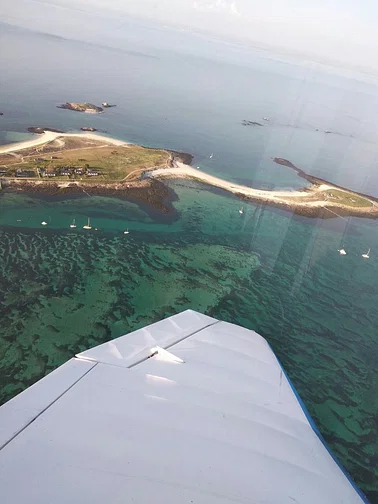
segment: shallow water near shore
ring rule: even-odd
[[[239,201],[236,197],[186,181],[168,182],[180,198],[174,203],[179,215],[169,219],[140,205],[116,198],[85,196],[57,199],[0,191],[0,368],[0,402],[9,399],[78,352],[185,309],[190,308],[256,330],[269,340],[330,446],[373,503],[378,503],[377,369],[378,353],[378,281],[378,222],[360,218],[310,219],[269,207]],[[249,54],[246,65],[163,52],[153,48],[147,57],[6,28],[1,39],[14,53],[0,52],[0,61],[7,74],[0,101],[0,144],[29,139],[28,126],[44,126],[73,131],[90,124],[121,140],[192,153],[195,157],[193,165],[222,178],[267,189],[303,187],[304,183],[292,170],[272,163],[271,156],[282,156],[313,175],[378,197],[377,145],[374,103],[378,102],[376,87],[318,72]],[[56,109],[57,102],[88,100],[99,105],[104,99],[118,105],[97,117]],[[25,62],[19,67],[12,64],[26,49],[46,57]],[[267,116],[263,127],[243,127],[242,119],[262,121]],[[82,229],[89,216],[93,230]],[[369,261],[360,256],[371,247]],[[337,252],[341,247],[348,251],[345,257]],[[74,218],[78,228],[68,228]],[[328,129],[339,134],[325,134]]]
[[[254,329],[264,335],[272,345],[333,449],[356,479],[366,490],[374,488],[378,449],[374,423],[377,407],[375,366],[378,350],[375,329],[378,323],[378,308],[375,302],[378,290],[375,280],[378,264],[374,256],[367,262],[360,256],[366,245],[378,250],[378,237],[371,235],[377,224],[361,219],[310,220],[259,205],[245,204],[243,216],[239,214],[240,203],[237,199],[207,191],[189,184],[170,182],[179,197],[176,207],[180,214],[179,219],[169,224],[151,218],[134,204],[112,198],[81,198],[53,202],[16,194],[1,195],[0,248],[8,251],[1,264],[1,328],[0,353],[2,372],[0,379],[1,401],[5,401],[80,351],[185,309],[190,308]],[[87,214],[97,230],[83,231]],[[347,256],[341,257],[337,251],[341,243],[349,251]],[[68,227],[74,215],[78,226],[74,231]],[[48,221],[46,228],[40,225],[41,218]]]

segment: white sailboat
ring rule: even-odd
[[[92,229],[91,225],[90,224],[90,220],[88,217],[88,221],[87,225],[85,225],[84,224],[83,229]]]
[[[370,258],[370,251],[371,249],[369,248],[367,253],[363,254],[362,255],[363,258],[368,259]]]
[[[128,227],[124,232],[125,235],[129,234],[129,232]]]
[[[347,256],[347,252],[345,248],[344,249],[344,244],[345,244],[347,240],[349,224],[349,220],[347,220],[344,229],[341,240],[340,241],[340,249],[338,249],[339,254],[343,256]]]
[[[244,214],[244,207],[243,207],[239,210],[239,214],[242,215]]]
[[[70,228],[76,228],[77,226],[76,225],[75,220],[74,218],[71,224],[70,223]]]

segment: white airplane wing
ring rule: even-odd
[[[360,504],[367,501],[337,463],[321,438],[272,350],[264,338],[252,331],[189,310],[79,354],[74,358],[0,408],[0,502],[6,504],[102,504],[106,503],[163,504],[177,503],[214,504],[238,503],[255,504]]]

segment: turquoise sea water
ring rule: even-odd
[[[191,182],[169,182],[177,194],[178,218],[168,220],[135,204],[115,198],[86,197],[57,200],[4,192],[0,196],[0,317],[0,402],[7,400],[80,351],[187,308],[191,308],[254,329],[268,339],[336,455],[373,502],[378,502],[377,385],[378,330],[377,279],[378,265],[375,253],[378,248],[377,222],[366,219],[308,219],[265,206],[243,203],[245,214],[239,215],[240,200]],[[7,70],[0,99],[1,143],[23,139],[30,124],[77,130],[86,121],[122,139],[194,153],[194,164],[226,178],[273,187],[302,187],[304,182],[292,172],[271,162],[270,156],[284,156],[311,173],[378,196],[374,112],[377,94],[374,86],[264,59],[253,53],[243,65],[151,50],[147,56],[130,55],[8,28],[1,41],[13,48],[12,58],[0,51],[1,67]],[[87,117],[54,108],[57,102],[82,99],[114,102],[118,105],[101,116]],[[15,52],[21,55],[26,46],[36,53],[45,46],[45,59],[14,65]],[[271,119],[262,129],[241,127],[241,119],[261,120],[264,115]],[[96,232],[81,229],[89,215]],[[372,256],[366,262],[360,255],[370,247]],[[68,226],[74,217],[79,227],[73,231]],[[336,251],[343,246],[349,253],[344,258]],[[339,135],[325,134],[325,129],[338,131]]]

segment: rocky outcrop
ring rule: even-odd
[[[58,130],[53,128],[43,127],[38,127],[32,126],[34,127],[29,127],[28,130],[29,133],[42,134],[47,131],[49,131],[57,133],[64,133],[64,131]]]
[[[259,122],[247,120],[243,120],[242,123],[243,126],[263,126],[263,124],[259,123]]]
[[[130,182],[124,182],[101,184],[95,184],[71,183],[65,184],[57,182],[43,181],[38,180],[34,181],[9,178],[3,182],[3,188],[10,190],[16,190],[36,195],[43,195],[57,197],[62,197],[82,195],[87,195],[110,196],[127,199],[141,205],[148,213],[157,212],[168,215],[174,219],[177,214],[177,212],[171,203],[178,200],[177,194],[163,183],[157,180],[148,179],[140,181]]]
[[[57,104],[57,108],[72,110],[77,112],[94,113],[101,113],[103,112],[103,108],[87,102],[80,103],[72,102],[66,102],[66,103],[58,105]]]

